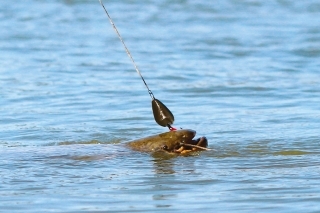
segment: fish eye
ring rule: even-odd
[[[163,145],[162,148],[164,150],[168,150],[168,146],[167,145]]]

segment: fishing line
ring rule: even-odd
[[[109,14],[106,9],[101,0],[99,0],[100,3],[104,10],[107,15],[110,22],[118,36],[118,37],[123,45],[127,54],[131,60],[135,68],[135,69],[141,78],[145,85],[152,100],[156,99],[155,98],[152,92],[149,88],[141,73],[138,68],[131,54],[123,40],[120,34],[112,20]]]
[[[102,0],[99,0],[100,3],[108,17],[109,20],[118,37],[123,45],[127,54],[131,60],[135,68],[135,69],[141,78],[145,85],[152,100],[152,109],[155,121],[161,126],[166,127],[167,127],[172,131],[177,130],[174,128],[170,126],[172,125],[174,121],[174,117],[170,110],[159,100],[155,98],[152,92],[149,88],[147,84],[139,70],[130,52],[124,42],[120,34],[112,20],[110,16],[102,2]]]

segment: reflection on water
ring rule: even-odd
[[[173,166],[174,168],[173,158],[177,157],[176,156],[172,156],[169,154],[165,154],[157,152],[155,153],[153,153],[152,156],[154,158],[153,162],[154,168],[155,173],[158,174],[174,174],[175,172]]]

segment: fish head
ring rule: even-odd
[[[204,137],[203,137],[196,139],[193,138],[196,136],[196,131],[188,129],[183,129],[181,130],[173,131],[166,135],[168,137],[165,144],[161,147],[161,149],[168,152],[181,153],[186,153],[192,151],[197,151],[204,150],[200,148],[205,148],[208,146],[208,142],[206,138]]]

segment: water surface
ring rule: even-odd
[[[175,127],[195,129],[198,137],[207,136],[211,150],[184,157],[134,152],[124,146],[126,141],[167,131],[154,122],[148,93],[132,65],[98,1],[78,0],[28,0],[18,3],[3,1],[0,12],[0,92],[0,212],[196,212],[320,212],[320,185],[318,179],[320,172],[319,148],[320,110],[319,96],[320,88],[320,18],[320,3],[314,0],[297,2],[284,0],[272,1],[174,1],[159,0],[139,1],[105,1],[105,5],[118,28],[154,95],[168,106],[175,116]]]

